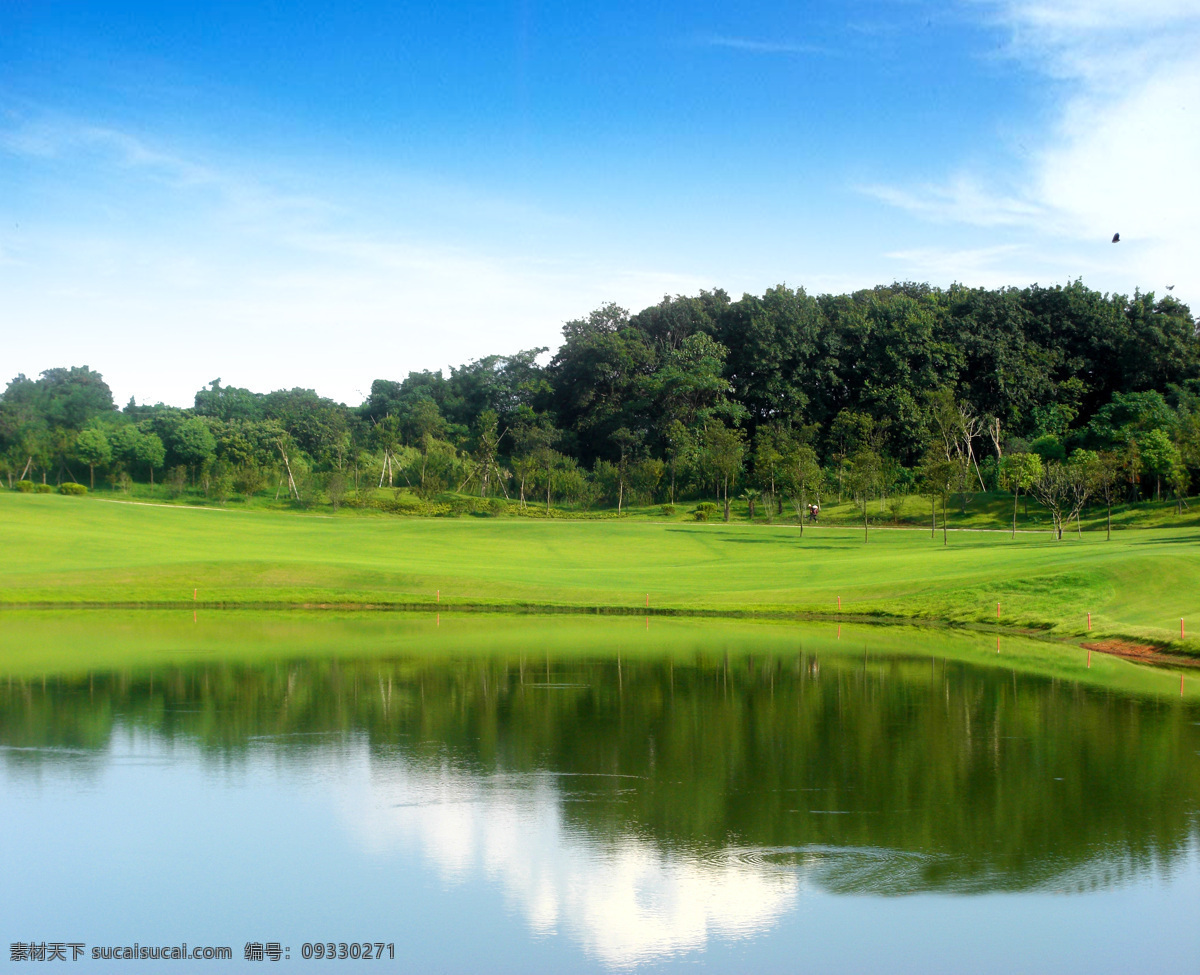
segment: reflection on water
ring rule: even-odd
[[[626,965],[652,957],[703,947],[710,935],[732,937],[761,931],[793,904],[800,884],[794,872],[767,864],[670,854],[632,829],[623,835],[600,835],[574,826],[563,804],[564,797],[553,777],[533,775],[482,776],[446,767],[423,767],[397,755],[373,772],[368,796],[348,798],[341,810],[350,827],[374,854],[418,847],[448,883],[480,869],[496,880],[535,933],[546,935],[565,929],[591,952],[612,965]],[[587,802],[586,795],[576,793],[573,800]]]
[[[774,928],[806,895],[1100,891],[1157,884],[1195,865],[1200,827],[1200,731],[1194,706],[1085,689],[1070,683],[930,659],[763,654],[654,660],[400,657],[386,660],[299,660],[258,666],[197,662],[141,671],[0,681],[0,766],[3,782],[99,783],[113,761],[166,763],[190,761],[209,769],[251,768],[265,758],[284,777],[318,767],[364,767],[364,775],[325,790],[343,828],[367,858],[397,860],[418,854],[450,886],[481,874],[500,887],[534,936],[564,932],[604,964],[621,966],[705,948],[713,938],[741,938]]]

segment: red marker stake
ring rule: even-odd
[[[1181,640],[1185,638],[1185,627],[1184,620],[1182,617],[1180,620],[1180,626]]]
[[[837,598],[838,602],[838,608],[839,614],[841,611],[841,599],[840,594]]]
[[[646,606],[648,610],[650,603],[649,595],[647,592],[646,597]]]
[[[194,602],[197,598],[197,594],[198,590],[194,588],[194,592],[193,596]]]
[[[439,605],[440,603],[440,589],[436,591],[436,601]]]
[[[1000,610],[1001,605],[1000,602],[997,602],[996,610],[996,614],[997,618],[1000,618],[1001,612],[1001,608]]]

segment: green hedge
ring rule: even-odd
[[[59,493],[64,495],[77,496],[85,495],[88,489],[84,485],[74,482],[64,482],[59,487]]]
[[[18,480],[14,486],[16,491],[23,493],[33,493],[36,486],[33,481],[27,480]]]

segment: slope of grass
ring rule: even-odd
[[[1002,625],[1038,628],[1067,638],[1083,635],[1088,611],[1092,613],[1093,636],[1119,636],[1163,643],[1200,653],[1200,640],[1179,641],[1179,618],[1191,618],[1200,636],[1200,531],[1192,527],[1115,533],[1110,542],[1097,530],[1055,541],[1050,534],[951,532],[949,547],[919,531],[877,531],[865,545],[860,530],[826,525],[800,532],[785,523],[573,522],[514,519],[398,519],[121,504],[95,499],[0,492],[0,604],[190,604],[195,588],[201,605],[308,604],[432,605],[439,596],[443,605],[600,607],[635,612],[649,598],[655,610],[836,614],[839,596],[844,614],[995,624],[997,601]]]

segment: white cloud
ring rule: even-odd
[[[994,175],[962,170],[937,183],[914,187],[868,186],[864,192],[925,219],[982,227],[1010,227],[1020,246],[1012,251],[1010,267],[1036,265],[1040,255],[1056,266],[1064,264],[1056,250],[1072,246],[1074,270],[1093,286],[1130,291],[1136,286],[1161,291],[1166,284],[1177,284],[1176,296],[1200,304],[1200,201],[1195,174],[1200,142],[1200,5],[1182,0],[1068,0],[1046,3],[998,0],[975,5],[1013,36],[1013,54],[1052,82],[1047,90],[1057,103],[1052,122],[1020,173],[1000,185]],[[1116,231],[1123,241],[1115,247],[1108,242]]]

